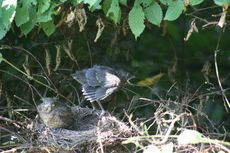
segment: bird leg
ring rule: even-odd
[[[104,109],[100,101],[97,101],[98,104],[101,110],[104,111]]]

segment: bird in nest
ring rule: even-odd
[[[127,83],[128,78],[130,74],[122,70],[116,70],[107,66],[95,65],[91,68],[84,69],[82,70],[78,70],[73,74],[72,75],[73,78],[79,82],[82,86],[82,91],[85,98],[92,103],[97,102],[102,110],[104,111],[104,110],[100,102],[106,98],[110,95],[118,90]]]

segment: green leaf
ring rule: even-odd
[[[0,24],[0,39],[2,39],[9,30],[10,28],[11,23],[13,20],[15,15],[15,11],[17,4],[17,0],[4,0],[0,2],[0,21],[1,19]]]
[[[214,0],[215,4],[219,5],[220,6],[227,5],[225,4],[230,4],[230,0]]]
[[[37,18],[36,13],[36,7],[35,6],[31,6],[29,9],[29,21],[24,24],[20,26],[20,28],[23,34],[26,35],[32,30],[36,22],[36,16]]]
[[[172,1],[173,0],[160,0],[161,3],[165,5],[169,5]]]
[[[197,5],[203,2],[205,0],[189,0],[189,4],[193,6]]]
[[[177,138],[178,144],[182,145],[193,144],[197,144],[202,142],[203,140],[202,134],[197,131],[193,130],[185,129]]]
[[[105,15],[106,15],[111,6],[112,0],[104,0],[102,5],[102,9],[103,9]]]
[[[0,64],[2,62],[3,58],[1,52],[0,55]]]
[[[123,5],[127,6],[127,0],[119,0],[119,3]]]
[[[87,7],[91,10],[89,11],[93,11],[97,9],[101,9],[101,5],[100,4],[101,0],[79,0],[78,3],[82,3],[90,5]]]
[[[144,21],[145,17],[142,7],[139,5],[137,5],[133,7],[129,13],[128,17],[129,23],[130,28],[132,32],[135,36],[135,38],[136,40],[138,36],[144,31],[145,27]]]
[[[55,9],[56,5],[54,3],[53,6],[52,4],[48,10],[47,10],[42,14],[38,14],[37,17],[37,22],[47,22],[51,20],[52,20],[52,15],[55,14]]]
[[[148,7],[144,9],[145,15],[148,20],[149,21],[153,24],[158,25],[156,26],[160,26],[161,20],[162,22],[163,14],[162,10],[160,6],[157,2],[152,3],[149,7]]]
[[[147,7],[151,5],[153,3],[155,3],[155,1],[151,0],[142,0],[143,7]]]
[[[16,25],[19,27],[23,24],[29,21],[30,20],[29,15],[29,11],[30,7],[33,7],[31,6],[36,5],[36,0],[21,0],[19,3],[18,7],[17,5],[15,20]]]
[[[38,4],[38,9],[37,13],[40,14],[41,14],[48,10],[50,6],[50,2],[51,4],[50,0],[37,0]]]
[[[104,11],[106,15],[109,19],[113,20],[115,24],[119,23],[120,22],[121,14],[121,10],[119,6],[119,1],[117,0],[105,0],[103,4]]]
[[[78,1],[79,0],[70,0],[70,1],[73,5],[77,5]]]
[[[171,21],[175,20],[182,14],[184,7],[184,2],[181,0],[177,0],[175,1],[171,1],[173,2],[169,3],[168,10],[167,8],[166,14],[164,18],[164,20],[168,20]]]
[[[49,36],[54,32],[56,27],[55,26],[52,20],[51,21],[40,23],[40,25],[47,36]]]

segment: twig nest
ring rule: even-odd
[[[69,108],[65,105],[55,104],[55,107],[51,102],[52,107],[46,102],[40,105],[39,104],[38,113],[39,111],[40,121],[34,123],[34,132],[36,132],[38,137],[38,141],[43,144],[53,146],[60,148],[68,148],[82,152],[86,150],[88,152],[92,152],[88,150],[93,150],[102,146],[106,146],[112,150],[115,149],[114,146],[123,139],[132,136],[132,130],[124,123],[120,121],[109,113],[107,112],[102,115],[100,110],[94,110],[87,108],[82,108],[77,106]],[[65,117],[70,117],[71,113],[71,119]],[[46,108],[44,112],[43,107]],[[67,109],[69,114],[66,113]],[[40,112],[42,108],[43,112]],[[47,111],[49,113],[43,113]],[[66,119],[62,119],[62,117]],[[55,121],[52,120],[55,119]]]

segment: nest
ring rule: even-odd
[[[100,110],[94,110],[87,108],[83,108],[76,106],[71,108],[71,109],[73,115],[74,121],[73,125],[68,128],[51,128],[43,123],[41,119],[35,120],[33,126],[33,132],[36,133],[38,143],[42,144],[44,146],[50,146],[51,148],[55,148],[67,150],[71,150],[77,152],[94,152],[97,150],[101,150],[101,152],[113,152],[111,151],[120,152],[126,152],[124,146],[121,145],[121,141],[131,136],[132,135],[132,131],[125,123],[118,120],[118,119],[107,112],[102,115]]]

